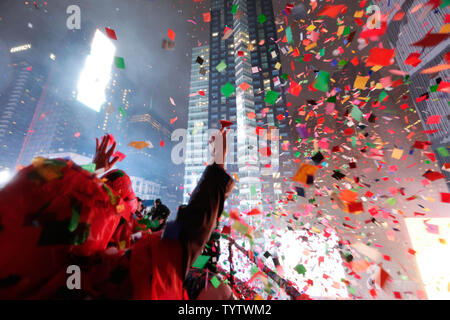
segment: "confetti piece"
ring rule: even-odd
[[[367,60],[366,65],[369,66],[388,66],[392,64],[391,61],[394,55],[395,49],[374,48],[370,50],[370,54]]]
[[[170,41],[173,41],[174,43],[175,39],[175,33],[172,29],[168,28],[168,38],[172,40]]]
[[[131,142],[127,145],[136,149],[141,150],[148,147],[152,147],[150,142],[144,141],[133,141]]]
[[[212,256],[199,255],[195,262],[193,263],[192,267],[195,268],[199,269],[203,269],[211,257]]]
[[[329,91],[329,87],[330,75],[328,72],[324,71],[319,71],[318,77],[317,78],[314,83],[314,88],[321,91],[327,92]]]
[[[221,87],[221,92],[224,96],[228,98],[229,96],[235,92],[235,88],[231,83],[227,82],[226,84]]]
[[[117,40],[117,36],[116,35],[115,30],[111,29],[106,27],[105,30],[108,37],[114,40]]]
[[[125,65],[124,58],[120,57],[114,57],[114,62],[116,67],[120,69],[125,69]]]
[[[270,90],[268,91],[267,92],[264,100],[267,104],[274,105],[279,96],[279,93],[275,91]]]
[[[347,7],[347,6],[342,4],[340,5],[328,5],[324,6],[322,10],[316,15],[319,16],[327,16],[332,18],[336,18],[340,13],[344,11]]]

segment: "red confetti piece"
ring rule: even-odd
[[[175,39],[175,32],[171,29],[169,27],[168,32],[168,36],[174,43]]]

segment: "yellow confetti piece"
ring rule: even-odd
[[[383,66],[377,65],[375,66],[373,66],[371,70],[375,72],[381,69]]]
[[[364,13],[364,11],[360,10],[362,11],[356,11],[354,15],[355,18],[359,18],[363,17]]]
[[[361,76],[357,75],[354,82],[354,88],[360,89],[363,90],[366,88],[366,85],[370,77],[371,76]]]
[[[440,33],[444,33],[446,34],[450,32],[450,24],[446,24],[442,26],[440,31],[438,32]]]
[[[311,230],[312,232],[317,233],[321,233],[321,230],[313,226],[312,225]]]
[[[315,42],[311,44],[304,49],[307,51],[317,46],[317,43]]]
[[[391,157],[398,160],[402,157],[403,153],[403,150],[395,148],[394,149]]]
[[[316,28],[317,27],[312,24],[308,26],[306,30],[311,31],[315,30]]]

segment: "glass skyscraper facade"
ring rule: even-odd
[[[209,112],[208,108],[209,90],[209,58],[209,46],[193,47],[192,55],[189,98],[188,119],[188,125],[186,139],[185,171],[184,180],[184,186],[183,203],[188,203],[189,196],[195,187],[204,169],[207,160],[208,134],[208,118]]]
[[[10,84],[5,90],[3,94],[0,93],[0,170],[8,170],[12,172],[15,170],[17,161],[21,154],[23,145],[27,137],[30,126],[36,109],[40,101],[49,73],[49,68],[35,63],[31,60],[33,53],[33,47],[26,50],[15,52],[11,48],[11,62],[9,65],[9,70],[4,70],[3,77],[7,77],[6,81]]]
[[[223,1],[213,0],[211,4],[210,65],[209,84],[209,128],[220,128],[218,120],[225,119],[232,121],[227,170],[236,176],[239,190],[235,203],[243,210],[259,207],[269,210],[274,209],[274,205],[282,196],[282,178],[289,174],[281,164],[290,157],[288,150],[280,157],[280,141],[287,140],[286,126],[279,123],[279,116],[284,117],[286,103],[281,77],[282,73],[272,1],[268,0],[227,0]],[[275,103],[265,101],[265,96],[271,91],[276,91],[279,96]],[[221,88],[228,83],[235,87],[235,92],[227,97]]]

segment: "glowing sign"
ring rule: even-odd
[[[14,53],[22,51],[25,51],[31,48],[31,44],[27,44],[23,45],[11,48],[10,51],[10,53]]]
[[[410,237],[421,276],[428,298],[434,300],[446,300],[450,299],[450,249],[448,245],[450,238],[450,218],[431,218],[427,219],[419,218],[406,218],[405,221]]]
[[[96,30],[91,46],[91,50],[90,55],[87,56],[85,65],[80,75],[78,86],[78,91],[77,100],[95,111],[99,112],[101,107],[106,100],[105,89],[111,77],[110,73],[116,49],[114,45],[103,33],[98,30]]]

